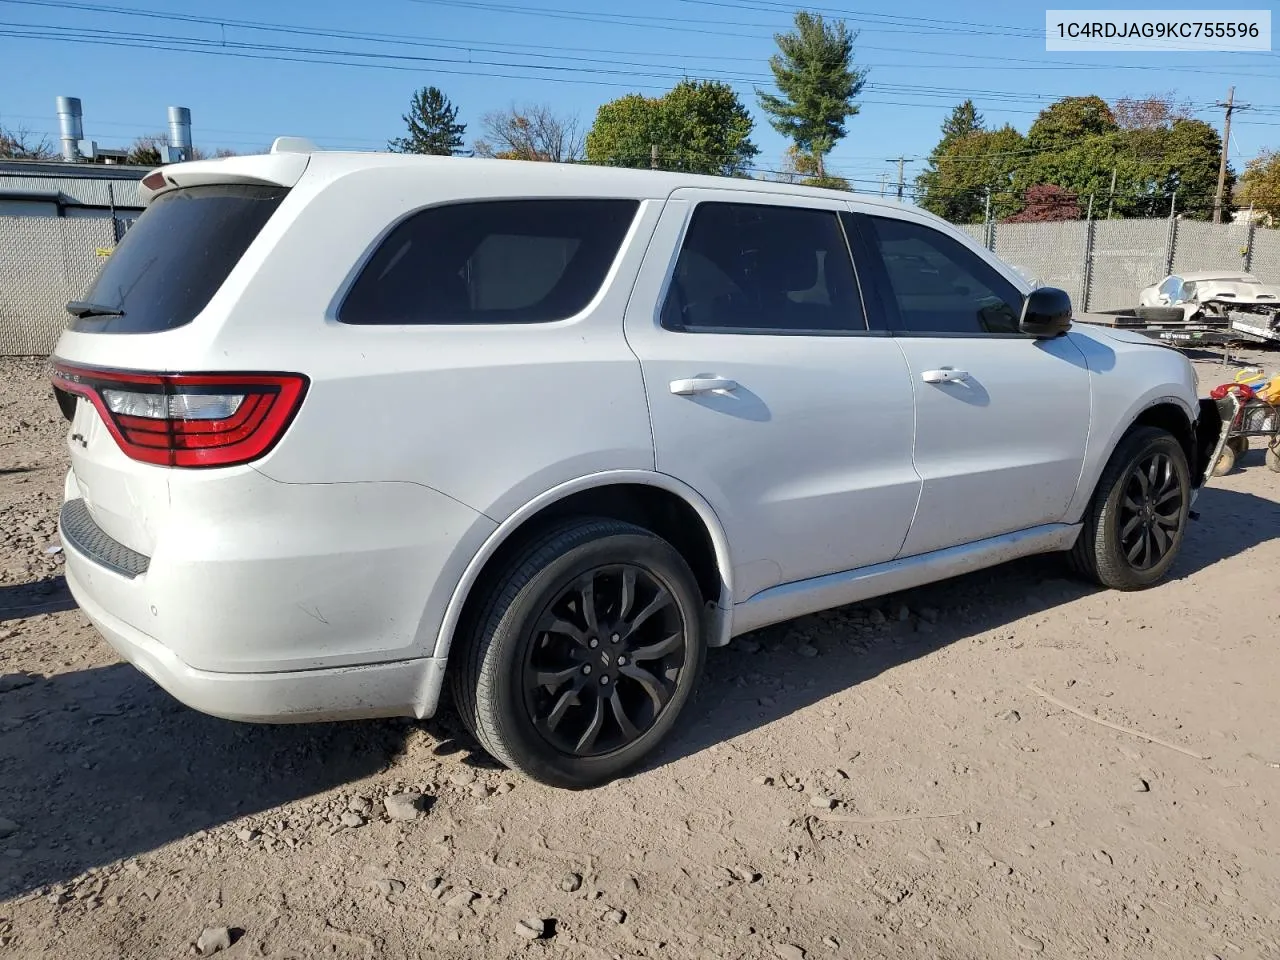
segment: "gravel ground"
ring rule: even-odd
[[[61,578],[54,523],[65,465],[62,423],[39,362],[0,360],[0,956],[25,958],[326,957],[806,958],[1023,957],[1280,958],[1280,697],[1280,605],[1280,481],[1255,449],[1235,473],[1212,484],[1171,581],[1143,594],[1104,593],[1065,578],[1055,560],[1043,557],[763,631],[710,655],[707,676],[674,741],[640,774],[593,792],[553,792],[490,765],[447,712],[433,721],[278,727],[235,725],[188,711],[114,656],[75,610]],[[1233,371],[1205,362],[1199,366],[1204,391]]]

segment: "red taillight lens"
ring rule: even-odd
[[[152,374],[82,367],[54,361],[53,381],[56,388],[83,397],[92,403],[124,453],[137,461],[173,467],[221,467],[246,463],[264,456],[280,439],[300,407],[308,385],[307,377],[297,374]]]

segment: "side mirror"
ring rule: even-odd
[[[1069,295],[1061,289],[1050,287],[1037,287],[1025,299],[1019,325],[1020,332],[1039,338],[1053,338],[1070,330],[1073,310]]]

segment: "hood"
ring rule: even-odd
[[[1280,303],[1280,288],[1260,283],[1238,280],[1206,280],[1195,282],[1194,300],[1202,303],[1212,300],[1219,300],[1243,303]]]

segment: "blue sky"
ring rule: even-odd
[[[329,148],[380,148],[404,130],[401,115],[414,88],[434,83],[459,104],[472,139],[484,112],[519,102],[542,102],[589,125],[599,104],[630,91],[658,94],[683,76],[724,79],[733,84],[756,115],[760,167],[778,168],[786,145],[755,107],[754,87],[768,85],[773,33],[788,26],[794,6],[782,0],[371,0],[356,4],[331,0],[0,0],[0,124],[56,136],[55,96],[78,96],[84,101],[86,137],[106,146],[124,146],[136,135],[163,130],[168,104],[190,107],[197,144],[250,152],[280,134],[304,135]],[[908,182],[921,168],[948,110],[969,95],[991,125],[1008,122],[1025,131],[1040,108],[1062,95],[1095,93],[1109,99],[1175,91],[1217,126],[1223,113],[1213,106],[1234,83],[1238,100],[1254,105],[1234,120],[1230,156],[1237,171],[1263,147],[1280,148],[1280,53],[1045,53],[1043,5],[912,0],[859,8],[871,0],[823,0],[805,8],[845,19],[860,32],[854,56],[871,69],[860,112],[827,164],[861,190],[878,192],[884,173],[896,180],[895,156],[905,155]],[[161,49],[195,44],[209,54]]]

